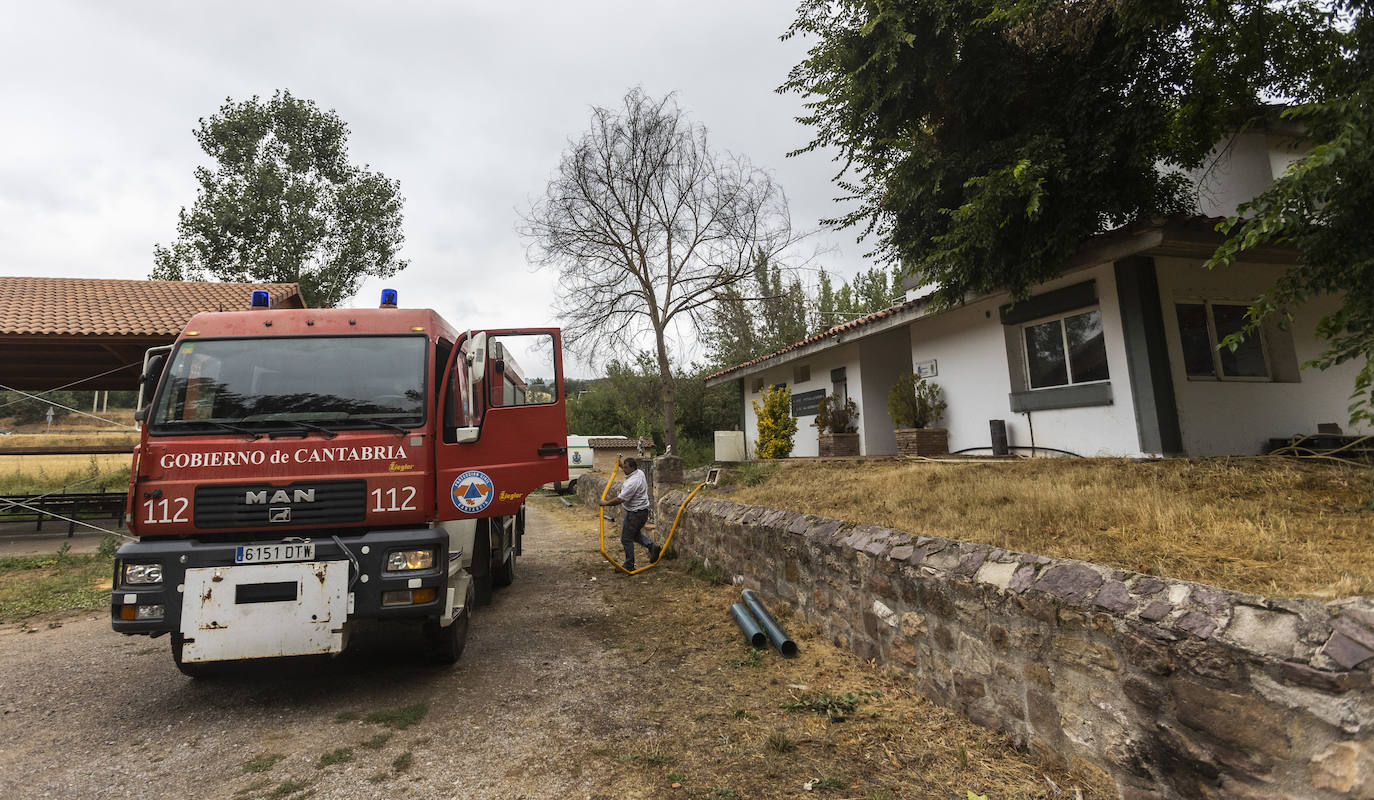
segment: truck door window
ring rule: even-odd
[[[492,406],[519,406],[549,404],[557,401],[557,384],[555,372],[552,335],[541,334],[511,334],[490,336],[488,344],[488,366],[485,380],[485,395]]]
[[[457,442],[457,429],[480,426],[483,414],[483,409],[472,394],[468,361],[470,357],[469,339],[464,338],[460,343],[446,379],[446,388],[443,413],[443,437],[445,442],[452,443]]]

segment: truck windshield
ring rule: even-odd
[[[333,428],[421,426],[425,419],[427,337],[406,335],[402,336],[323,336],[183,341],[177,347],[165,372],[149,427],[156,433],[223,431],[228,424],[259,431],[312,423]]]

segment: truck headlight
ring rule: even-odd
[[[431,569],[434,564],[434,551],[431,547],[426,549],[406,550],[391,551],[388,555],[385,567],[385,571],[392,572]]]
[[[163,583],[163,569],[161,564],[125,564],[123,582],[127,584],[138,584],[145,585]]]

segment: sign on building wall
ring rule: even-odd
[[[821,400],[825,395],[825,390],[817,390],[791,395],[791,412],[793,417],[816,415]]]
[[[925,361],[917,362],[914,364],[915,373],[922,378],[931,378],[938,375],[937,359],[933,359]]]

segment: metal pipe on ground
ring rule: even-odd
[[[734,603],[731,608],[731,612],[737,624],[745,635],[752,647],[759,649],[765,648],[768,638],[750,612],[742,603]]]
[[[765,633],[782,655],[789,658],[797,655],[798,648],[795,642],[790,638],[752,590],[746,589],[742,593],[743,602],[759,621]]]

